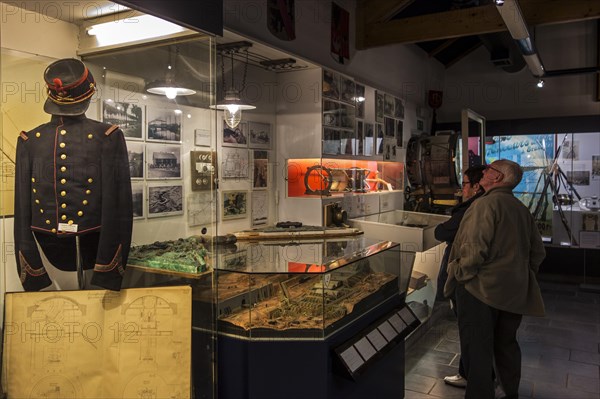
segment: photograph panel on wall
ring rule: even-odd
[[[177,184],[155,183],[148,186],[148,209],[147,216],[148,218],[170,216],[183,214],[183,186],[181,183]]]
[[[396,127],[395,120],[392,118],[385,117],[385,122],[384,126],[385,132],[385,137],[390,138],[395,138],[396,136]]]
[[[374,124],[365,122],[364,125],[364,155],[367,156],[372,156],[374,153]]]
[[[340,99],[340,75],[334,72],[327,70],[323,70],[323,96],[334,99]]]
[[[145,152],[145,145],[143,142],[127,141],[126,143],[127,147],[128,157],[130,176],[132,180],[140,179],[144,179],[145,162],[144,164]]]
[[[364,128],[364,122],[359,120],[357,121],[356,132],[355,153],[357,155],[364,155],[364,137],[365,139],[364,133],[365,135]]]
[[[355,151],[354,146],[356,138],[356,133],[353,131],[344,130],[340,132],[340,154],[345,155],[353,155]]]
[[[112,100],[104,100],[102,103],[102,122],[119,126],[123,132],[124,136],[127,140],[143,140],[144,122],[144,111],[145,107],[134,103],[126,102],[116,102]]]
[[[324,128],[323,135],[323,154],[332,155],[339,155],[341,150],[340,145],[340,131],[336,129]]]
[[[223,147],[222,149],[221,172],[222,178],[232,178],[247,179],[249,175],[249,155],[247,149]]]
[[[252,227],[266,225],[268,222],[268,191],[252,191],[251,198],[251,223]]]
[[[404,118],[404,104],[401,99],[397,98],[394,98],[394,117],[397,118]]]
[[[355,104],[355,82],[351,79],[345,77],[341,77],[341,100],[350,103]]]
[[[253,153],[253,178],[252,185],[253,189],[268,189],[268,152],[260,150],[256,151],[256,149]]]
[[[384,96],[382,92],[376,91],[375,112],[376,118],[376,122],[383,123],[384,119]]]
[[[341,120],[339,116],[340,110],[340,104],[336,102],[325,100],[323,103],[323,125],[326,126],[338,127],[341,126]]]
[[[577,141],[565,140],[562,147],[562,158],[575,161],[579,160],[579,141]]]
[[[222,120],[223,131],[222,136],[222,140],[223,146],[236,147],[241,147],[246,148],[248,145],[248,122],[241,122],[236,128],[231,128]]]
[[[357,83],[355,86],[355,94],[356,92],[355,99],[356,113],[356,117],[361,119],[365,118],[365,104],[366,100],[365,95],[365,86]]]
[[[404,147],[403,146],[403,121],[401,120],[396,120],[396,146],[400,148]]]
[[[272,135],[271,129],[271,125],[267,123],[255,122],[248,122],[249,138],[249,147],[252,148],[267,149],[271,149]]]
[[[145,187],[144,182],[132,182],[132,194],[133,216],[134,219],[140,219],[144,218],[145,214]]]
[[[216,209],[215,192],[206,191],[202,192],[196,192],[192,193],[187,196],[187,214],[188,226],[192,227],[195,226],[207,226],[217,221],[214,220],[216,213]]]
[[[194,132],[194,145],[197,146],[210,147],[211,145],[211,139],[210,130],[208,129],[195,129]]]
[[[395,105],[394,101],[394,97],[388,94],[384,94],[384,116],[394,117],[394,109]]]
[[[246,218],[248,215],[248,191],[228,190],[222,192],[221,203],[221,210],[222,220]]]
[[[592,176],[593,180],[600,179],[600,155],[592,155]]]
[[[214,189],[218,174],[217,167],[217,153],[214,151],[190,151],[191,177],[191,187],[192,191],[204,191]]]
[[[181,145],[171,145],[146,143],[146,149],[147,179],[182,179],[181,158]]]
[[[147,140],[152,141],[180,143],[182,138],[182,111],[174,108],[164,108],[147,106]]]
[[[340,127],[355,130],[355,109],[354,105],[340,104],[340,108],[339,113],[340,111],[341,122]]]
[[[384,126],[382,123],[378,123],[374,126],[376,127],[376,137],[375,148],[376,154],[382,154],[383,152],[384,131]]]
[[[585,186],[590,186],[590,170],[580,170],[578,171],[566,171],[567,178],[567,182],[574,185]]]

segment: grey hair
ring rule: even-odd
[[[494,162],[494,165],[498,167],[499,171],[500,169],[504,175],[503,183],[513,189],[521,182],[523,175],[523,171],[521,167],[518,163],[505,159],[501,159]]]

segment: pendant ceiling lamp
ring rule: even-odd
[[[252,44],[248,42],[238,42],[223,45],[218,48],[221,58],[222,89],[224,92],[224,96],[222,100],[217,102],[218,103],[210,108],[224,111],[224,118],[226,125],[233,129],[237,127],[240,123],[243,110],[248,110],[255,109],[255,106],[247,103],[242,100],[240,94],[245,88],[248,64],[248,49]],[[245,53],[245,60],[242,81],[239,91],[235,88],[234,73],[234,54]],[[226,90],[225,63],[225,58],[229,55],[231,66],[230,72],[231,76],[231,85]]]
[[[178,96],[187,96],[195,94],[195,90],[183,86],[177,82],[175,78],[177,58],[179,55],[179,51],[176,47],[176,55],[174,61],[173,58],[172,49],[169,47],[169,62],[166,73],[163,79],[156,80],[148,84],[145,88],[147,92],[158,95],[163,95],[170,99],[174,99]]]

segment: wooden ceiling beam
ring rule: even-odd
[[[506,30],[505,25],[494,4],[482,6],[455,10],[406,18],[375,22],[368,22],[382,13],[384,9],[380,9],[376,15],[373,6],[360,2],[357,14],[357,49],[362,49],[393,44],[411,43],[452,38],[498,32]],[[594,0],[520,0],[519,3],[526,22],[530,26],[571,22],[600,18],[600,1]],[[384,0],[390,4],[393,0]]]

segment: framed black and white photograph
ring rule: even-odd
[[[399,149],[403,147],[403,121],[401,120],[396,120],[396,145]]]
[[[340,154],[345,155],[352,155],[356,152],[354,147],[356,139],[356,132],[343,130],[344,131],[340,131]]]
[[[143,130],[144,132],[144,107],[133,103],[125,102],[116,102],[112,100],[104,100],[102,103],[102,122],[119,126],[123,132],[124,136],[127,140],[144,140]]]
[[[221,205],[221,210],[222,220],[239,219],[248,217],[248,191],[227,190],[222,192]]]
[[[239,147],[246,148],[248,145],[248,126],[247,122],[241,122],[237,127],[233,128],[229,127],[224,120],[222,123],[223,127],[222,142],[224,146],[235,147]]]
[[[145,214],[145,187],[143,182],[132,182],[132,194],[133,216],[134,219],[140,219],[144,218]]]
[[[581,170],[579,171],[566,171],[567,181],[568,182],[574,185],[583,186],[590,186],[590,170]]]
[[[404,104],[401,99],[397,98],[394,98],[394,117],[403,119],[404,117]]]
[[[394,115],[394,107],[395,109],[394,97],[388,94],[384,94],[384,116],[388,117],[393,117]]]
[[[340,77],[337,73],[327,70],[323,70],[323,86],[322,90],[323,96],[328,98],[339,99],[340,95]]]
[[[375,108],[376,122],[383,123],[384,119],[384,94],[377,91],[376,94]]]
[[[573,141],[565,140],[562,149],[562,158],[575,161],[579,160],[579,141]]]
[[[361,119],[365,118],[365,104],[366,100],[365,95],[365,86],[357,83],[355,87],[355,93],[356,91],[355,99],[356,113],[356,117]]]
[[[592,178],[595,180],[600,178],[600,155],[592,155]]]
[[[252,227],[261,226],[266,225],[268,221],[268,191],[253,191],[251,195],[251,223]]]
[[[247,149],[222,147],[221,178],[231,179],[235,178],[242,179],[247,179],[249,176],[249,155]]]
[[[364,125],[363,121],[357,121],[356,137],[355,150],[355,154],[358,155],[364,155]]]
[[[179,184],[170,185],[166,184],[148,186],[148,209],[147,216],[148,218],[170,216],[183,214],[183,185]]]
[[[323,103],[323,126],[341,126],[341,119],[339,115],[340,104],[336,102],[325,100]]]
[[[268,189],[268,155],[267,151],[262,151],[253,151],[253,174],[252,185],[253,189],[257,190]]]
[[[365,135],[364,154],[366,156],[372,156],[374,153],[374,124],[365,122],[364,125],[364,137]]]
[[[194,145],[197,146],[210,147],[211,145],[211,141],[210,130],[204,129],[195,129],[194,132]]]
[[[271,149],[272,138],[271,125],[267,123],[255,122],[248,122],[249,138],[249,148],[267,149]]]
[[[177,145],[153,144],[147,142],[146,149],[147,179],[182,179],[181,156],[181,146]]]
[[[323,132],[323,154],[332,155],[339,155],[341,150],[340,145],[340,130],[325,128]]]
[[[145,151],[145,145],[143,142],[127,141],[127,147],[128,157],[130,176],[132,180],[140,179],[144,178],[145,163],[144,165]]]
[[[378,123],[374,126],[376,126],[376,137],[375,148],[376,154],[383,154],[384,148],[383,150],[384,132],[384,128],[383,124],[379,123]]]
[[[181,142],[182,134],[182,110],[171,108],[158,108],[147,106],[147,141],[153,141],[179,143]]]
[[[355,128],[355,107],[352,105],[344,104],[340,104],[340,110],[339,110],[341,118],[341,122],[340,127],[346,128],[354,130]]]
[[[396,134],[396,127],[395,120],[392,118],[385,117],[385,137],[394,138],[395,138]]]
[[[341,80],[341,100],[350,103],[354,104],[355,102],[355,85],[354,81],[348,78],[342,77]]]

